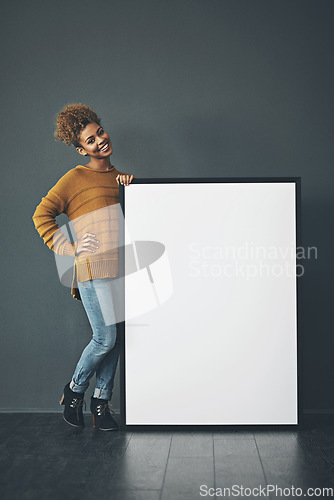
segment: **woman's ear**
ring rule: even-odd
[[[76,147],[77,152],[83,156],[88,156],[88,153],[83,149],[85,148],[80,147]]]

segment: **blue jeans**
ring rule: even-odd
[[[107,400],[111,399],[112,392],[119,354],[120,342],[117,333],[116,321],[117,317],[115,305],[120,298],[115,296],[119,293],[118,280],[113,278],[105,278],[82,282],[78,282],[78,286],[82,302],[88,317],[92,330],[92,339],[83,351],[75,370],[70,386],[73,391],[82,393],[89,387],[89,381],[95,373],[96,375],[96,385],[93,397]]]

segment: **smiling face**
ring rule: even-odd
[[[79,140],[80,146],[76,148],[79,153],[84,156],[89,155],[91,158],[102,159],[108,158],[112,153],[112,147],[109,135],[104,130],[99,124],[95,123],[90,123],[80,132]]]

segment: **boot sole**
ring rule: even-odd
[[[83,429],[85,426],[79,425],[74,424],[66,420],[64,416],[63,415],[63,420],[68,424],[74,427]]]
[[[103,428],[99,427],[96,421],[96,418],[94,413],[92,413],[93,424],[93,428],[96,430],[107,431],[112,431],[119,430],[118,426],[116,427],[107,428]]]
[[[116,431],[120,429],[117,428],[111,428],[105,429],[97,427],[94,427],[95,430],[106,431]]]

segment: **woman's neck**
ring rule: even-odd
[[[112,168],[110,160],[110,158],[108,158],[98,159],[92,158],[85,166],[94,170],[101,171],[106,171],[111,169]]]

